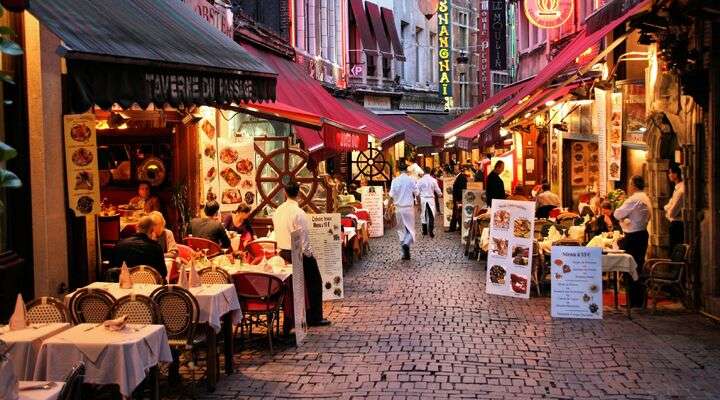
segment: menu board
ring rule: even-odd
[[[202,202],[215,200],[219,202],[218,194],[220,193],[219,186],[218,171],[217,148],[216,114],[214,108],[202,106],[198,109],[202,117],[198,124],[200,129],[199,136],[199,149],[201,153],[201,169],[203,180],[202,190],[203,196]]]
[[[506,200],[494,200],[492,205],[491,214],[486,281],[486,293],[521,298],[529,298],[531,277],[535,207],[535,202]]]
[[[599,164],[599,147],[598,143],[592,142],[574,142],[571,146],[571,182],[572,186],[583,186],[594,185],[598,182]]]
[[[244,203],[253,208],[256,202],[257,192],[255,176],[255,152],[253,139],[249,137],[234,137],[229,139],[223,138],[218,138],[218,158],[219,192],[221,211],[232,211],[240,204]]]
[[[69,206],[77,216],[93,215],[99,211],[100,207],[99,174],[98,170],[96,126],[95,118],[93,114],[64,115],[64,136],[66,167],[66,174]]]
[[[622,143],[622,127],[623,123],[622,104],[622,93],[611,93],[611,111],[610,126],[608,132],[608,149],[607,153],[608,161],[608,179],[612,181],[620,181],[621,165]]]
[[[384,234],[383,207],[383,186],[368,186],[359,188],[361,195],[361,201],[363,209],[367,210],[370,216],[369,236],[373,238],[378,237],[382,237]]]
[[[452,216],[453,208],[452,188],[456,178],[454,177],[448,177],[442,178],[443,186],[443,195],[441,199],[443,206],[443,226],[447,228],[450,226]]]
[[[602,284],[602,248],[564,246],[553,246],[551,252],[551,317],[556,318],[577,318],[602,319],[603,307]]]
[[[463,190],[462,205],[461,234],[461,243],[465,243],[467,237],[469,233],[469,229],[472,222],[475,207],[478,206],[485,207],[486,205],[483,200],[484,192],[481,190],[473,189]]]
[[[306,337],[307,331],[305,301],[305,292],[304,269],[302,251],[302,235],[300,230],[291,231],[291,247],[293,275],[292,281],[293,289],[293,303],[296,345],[300,346]]]
[[[646,120],[646,100],[645,85],[642,83],[627,83],[622,86],[622,94],[621,100],[623,104],[622,114],[624,117],[624,141],[631,143],[641,144],[645,144]]]
[[[310,221],[309,232],[310,244],[313,250],[313,254],[317,261],[323,284],[323,300],[343,299],[344,295],[344,282],[342,264],[340,213],[333,213],[331,214],[309,214]]]

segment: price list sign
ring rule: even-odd
[[[603,308],[602,287],[602,248],[596,248],[566,246],[553,246],[551,253],[551,317],[556,318],[571,318],[602,319]]]

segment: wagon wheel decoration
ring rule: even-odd
[[[353,161],[358,172],[353,176],[353,180],[357,180],[361,176],[365,177],[368,180],[389,180],[389,162],[385,160],[385,158],[381,150],[372,147],[367,150],[358,153],[356,159]]]
[[[258,209],[263,209],[266,205],[276,209],[282,202],[280,195],[285,187],[292,179],[301,185],[298,199],[299,206],[304,209],[309,208],[315,212],[319,211],[312,201],[323,179],[318,177],[316,172],[308,168],[309,153],[296,148],[284,147],[272,151],[264,155],[258,167],[256,179],[258,183],[258,193],[261,199]],[[261,150],[257,154],[263,154]]]

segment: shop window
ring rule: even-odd
[[[457,23],[458,27],[458,41],[455,47],[456,49],[460,49],[464,50],[467,49],[468,43],[468,14],[464,12],[458,12],[458,19]]]
[[[392,59],[387,57],[382,56],[384,57],[381,57],[382,61],[382,74],[383,78],[387,79],[391,79],[392,78],[391,73],[391,67]]]
[[[421,66],[422,62],[421,55],[422,54],[421,47],[421,41],[420,39],[424,31],[420,28],[416,28],[415,35],[415,61],[416,59],[415,66],[415,82],[421,82]]]
[[[460,106],[464,108],[468,107],[469,105],[468,90],[468,86],[467,77],[465,73],[460,73],[459,76],[460,99]]]
[[[366,55],[367,65],[367,76],[373,78],[377,76],[376,56],[367,54],[369,55]]]
[[[429,35],[429,53],[430,71],[430,75],[429,77],[432,84],[434,84],[438,81],[437,74],[438,69],[436,66],[438,61],[437,60],[435,50],[437,47],[437,34],[431,32]]]

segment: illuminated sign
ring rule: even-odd
[[[524,11],[530,23],[540,28],[548,29],[558,27],[565,23],[573,14],[574,0],[524,0]]]
[[[450,0],[440,0],[438,6],[438,11],[437,15],[438,23],[438,57],[439,79],[439,89],[440,95],[446,100],[446,108],[452,108],[452,67],[451,58],[452,54],[451,43],[451,19]]]
[[[478,69],[479,79],[479,101],[482,102],[486,100],[490,97],[492,86],[491,82],[490,53],[490,13],[487,7],[487,2],[483,2],[483,7],[480,11],[479,15],[478,34],[479,65]]]

